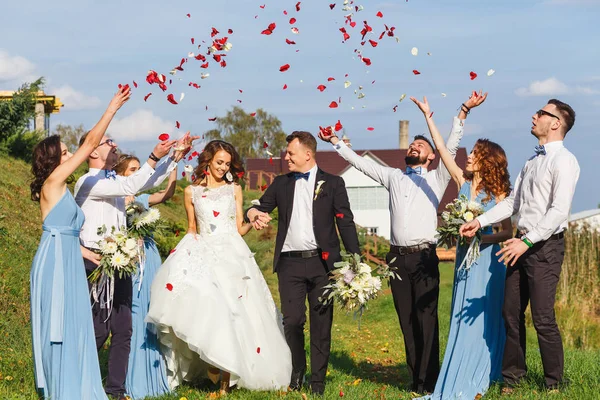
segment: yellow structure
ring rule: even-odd
[[[34,129],[42,129],[48,132],[50,127],[49,124],[49,118],[50,114],[60,113],[60,108],[64,106],[64,105],[59,98],[53,95],[48,95],[40,90],[36,96],[36,104],[35,109],[36,115],[34,121]],[[0,91],[0,100],[11,100],[15,92],[15,91]]]

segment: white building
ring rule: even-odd
[[[600,232],[600,208],[598,209],[594,209],[582,211],[571,215],[569,219],[569,224],[573,223],[577,229],[587,225],[589,227],[595,229]]]

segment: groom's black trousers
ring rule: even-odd
[[[402,279],[390,278],[390,283],[396,310],[404,337],[407,364],[412,380],[412,390],[419,393],[428,392],[433,392],[439,372],[439,328],[438,324],[439,272],[439,262],[434,244],[428,248],[410,254],[402,255],[392,245],[392,249],[386,258],[386,262]]]
[[[564,239],[562,234],[553,235],[549,240],[537,243],[520,257],[514,267],[507,268],[503,314],[507,336],[503,359],[502,375],[506,384],[515,385],[525,376],[527,369],[525,360],[526,350],[525,311],[530,301],[532,318],[537,334],[544,372],[545,381],[548,388],[555,388],[563,381],[564,359],[563,346],[558,326],[556,321],[554,308],[556,292],[564,256]]]
[[[309,308],[310,328],[311,386],[313,390],[323,389],[330,354],[331,336],[331,329],[333,317],[333,305],[323,306],[319,299],[323,293],[323,287],[329,283],[329,277],[326,264],[319,256],[308,258],[288,258],[283,256],[278,261],[277,270],[285,336],[291,351],[293,370],[297,372],[306,370],[306,357],[304,345],[304,327],[306,320],[306,298],[308,297]]]
[[[125,383],[130,351],[132,331],[132,295],[133,287],[131,277],[127,277],[122,279],[117,276],[115,280],[112,310],[109,318],[107,308],[101,309],[99,303],[94,304],[92,298],[92,313],[97,347],[99,351],[112,333],[108,364],[108,373],[105,384],[105,390],[107,394],[117,396],[125,393]],[[95,265],[87,260],[84,260],[86,269],[88,275],[95,269]]]

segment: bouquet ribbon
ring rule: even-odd
[[[138,242],[138,253],[139,269],[139,273],[138,292],[139,290],[140,292],[143,279],[145,266],[146,257],[145,254],[145,248],[144,239],[139,239]]]
[[[464,257],[463,260],[458,268],[458,270],[465,268],[465,270],[469,270],[471,267],[480,256],[480,239],[479,234],[473,238],[470,244]]]
[[[114,276],[108,276],[103,273],[99,281],[94,283],[91,290],[93,299],[94,299],[94,304],[99,302],[101,310],[102,309],[108,308],[108,313],[107,317],[104,322],[106,322],[110,317],[112,309],[112,305],[114,296]]]

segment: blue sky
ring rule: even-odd
[[[407,97],[428,95],[436,121],[443,131],[449,131],[451,118],[473,88],[490,92],[487,102],[469,116],[463,145],[469,150],[477,138],[485,137],[500,143],[507,152],[513,181],[537,142],[530,134],[531,115],[554,96],[570,104],[577,111],[577,122],[564,143],[579,159],[581,172],[572,211],[596,208],[600,201],[600,186],[596,174],[599,140],[596,120],[600,106],[600,53],[597,49],[600,0],[495,1],[372,1],[354,2],[365,7],[354,15],[355,29],[344,24],[343,0],[303,0],[297,13],[294,1],[283,0],[157,1],[107,1],[65,0],[58,2],[34,1],[4,3],[0,37],[0,90],[14,90],[21,82],[43,76],[47,79],[47,93],[58,94],[66,105],[59,114],[51,116],[51,123],[82,124],[89,129],[97,121],[119,83],[139,83],[131,101],[120,111],[109,131],[123,149],[144,155],[151,150],[159,133],[168,132],[175,138],[187,129],[198,135],[215,126],[207,118],[224,115],[235,104],[250,112],[260,107],[280,118],[286,132],[302,129],[316,133],[319,125],[330,125],[340,119],[356,149],[394,148],[398,146],[398,119],[409,119],[411,135],[427,132],[423,117]],[[213,61],[207,70],[200,70],[201,62],[191,59],[175,77],[168,74],[189,52],[205,54],[212,26],[234,46],[226,55],[227,67],[222,69]],[[146,72],[152,68],[174,80],[165,93],[145,82]],[[378,41],[378,46],[360,45],[360,30],[365,19],[374,31],[365,38]],[[377,39],[385,24],[395,27],[395,38]],[[186,97],[176,106],[166,101],[167,93]],[[273,21],[278,25],[271,36],[259,34]],[[368,67],[357,57],[356,48],[373,61]],[[341,26],[345,26],[352,38],[342,44]],[[291,33],[289,19],[294,16],[300,34]],[[343,99],[337,109],[328,108],[330,101]],[[291,64],[288,72],[279,72],[280,65]],[[468,72],[475,71],[479,76],[471,82]],[[189,88],[188,82],[198,82],[200,89]],[[316,89],[321,83],[328,87],[322,93]],[[361,85],[364,99],[354,93]],[[142,97],[151,91],[153,95],[145,103]],[[410,54],[413,46],[419,49],[417,57]],[[201,72],[211,73],[207,79],[200,79]],[[175,129],[175,121],[181,122],[181,132]],[[496,71],[490,78],[486,74],[490,68]],[[286,45],[286,37],[298,45]],[[344,88],[344,80],[349,80],[352,86]]]

